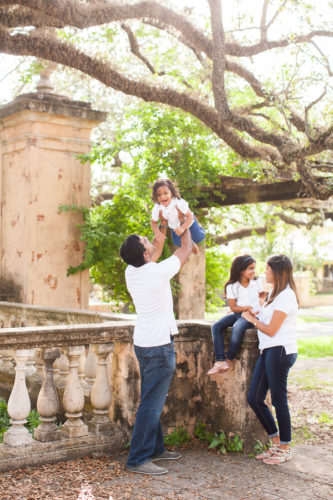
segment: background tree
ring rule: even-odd
[[[261,11],[248,16],[248,2],[240,0],[234,3],[234,17],[225,27],[223,14],[226,3],[219,0],[207,0],[204,11],[197,5],[182,11],[171,2],[153,1],[129,2],[60,0],[45,2],[41,0],[25,0],[20,2],[1,0],[0,5],[0,51],[11,54],[37,57],[76,69],[125,94],[178,108],[196,117],[242,158],[259,162],[266,179],[278,180],[299,177],[301,181],[301,196],[325,200],[333,193],[332,176],[322,176],[323,161],[330,159],[333,143],[332,113],[329,104],[332,98],[330,59],[321,45],[321,40],[330,41],[333,35],[330,23],[332,8],[328,3],[326,16],[321,16],[317,5],[300,0],[262,0]],[[264,67],[274,58],[274,73],[265,73]]]

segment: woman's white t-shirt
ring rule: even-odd
[[[252,306],[254,312],[258,312],[260,310],[259,297],[259,293],[263,291],[263,287],[261,278],[254,280],[250,280],[247,287],[242,286],[239,281],[232,284],[227,285],[226,290],[226,295],[227,299],[236,299],[237,306],[243,307],[248,306]]]
[[[189,211],[189,207],[188,202],[181,198],[180,199],[173,197],[170,202],[168,206],[165,206],[158,203],[155,204],[152,211],[152,220],[156,222],[159,220],[159,213],[161,210],[163,216],[168,222],[169,228],[174,229],[180,226],[180,222],[179,220],[177,208],[184,214],[185,214]]]
[[[259,321],[268,325],[271,321],[271,319],[275,310],[283,312],[287,315],[277,333],[272,337],[265,334],[258,329],[259,345],[259,349],[262,350],[270,347],[281,346],[285,346],[286,354],[297,353],[296,328],[296,321],[298,309],[298,305],[295,293],[288,285],[284,290],[280,292],[270,304],[261,308],[258,317]]]

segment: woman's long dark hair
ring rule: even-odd
[[[226,288],[229,284],[233,284],[240,280],[241,275],[242,271],[246,270],[250,264],[257,262],[256,261],[252,256],[246,254],[246,255],[239,256],[234,259],[231,266],[229,279],[226,283],[224,288],[225,294],[226,292]]]
[[[298,304],[299,302],[297,291],[293,276],[293,268],[292,264],[290,260],[286,255],[282,254],[278,254],[273,256],[268,259],[267,264],[272,270],[274,279],[272,292],[267,301],[266,305],[270,304],[282,290],[283,290],[289,285],[290,287],[295,293]]]
[[[164,178],[166,179],[160,179],[156,180],[152,188],[152,199],[156,204],[157,200],[157,191],[159,187],[166,186],[171,192],[172,196],[179,199],[181,198],[180,193],[178,189],[175,184],[170,179]]]

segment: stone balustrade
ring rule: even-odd
[[[4,441],[0,448],[0,470],[41,463],[70,459],[96,452],[108,452],[123,445],[124,439],[128,441],[134,421],[140,393],[139,371],[132,344],[133,321],[106,321],[99,323],[39,326],[0,329],[0,352],[13,355],[3,356],[0,362],[0,380],[9,364],[15,372],[15,379],[8,402],[8,411],[11,421],[11,426],[4,436]],[[207,377],[206,373],[213,361],[213,350],[209,322],[189,320],[178,322],[180,335],[174,340],[177,358],[176,370],[162,417],[162,424],[167,432],[180,425],[192,434],[198,421],[205,423],[212,430],[238,433],[244,440],[246,449],[250,449],[256,439],[265,440],[265,436],[256,419],[246,402],[246,396],[254,364],[258,355],[257,336],[254,330],[246,330],[237,362],[227,373]],[[30,377],[39,380],[41,385],[37,400],[41,423],[31,437],[24,425],[31,406],[26,380]],[[56,424],[60,403],[63,407],[65,420],[59,428]],[[83,414],[86,395],[90,398],[91,412]],[[62,403],[58,398],[60,381],[63,381]],[[36,361],[30,366],[31,358]]]

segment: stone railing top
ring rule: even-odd
[[[0,301],[0,319],[2,314],[16,313],[20,312],[21,315],[25,313],[35,317],[37,321],[39,317],[53,321],[57,324],[65,321],[69,323],[83,323],[103,321],[129,321],[130,319],[129,315],[111,313],[105,312],[91,311],[82,309],[60,308],[56,308],[25,304],[12,302]]]
[[[102,323],[45,326],[33,327],[7,328],[0,329],[0,349],[30,349],[38,347],[47,347],[83,345],[111,343],[115,341],[122,341],[126,342],[131,341],[134,329],[134,321],[109,321]],[[189,342],[199,337],[206,338],[210,338],[211,334],[210,326],[212,322],[201,320],[182,320],[177,322],[180,335],[175,339]],[[256,330],[252,329],[247,331],[242,342],[249,343],[257,342]]]

